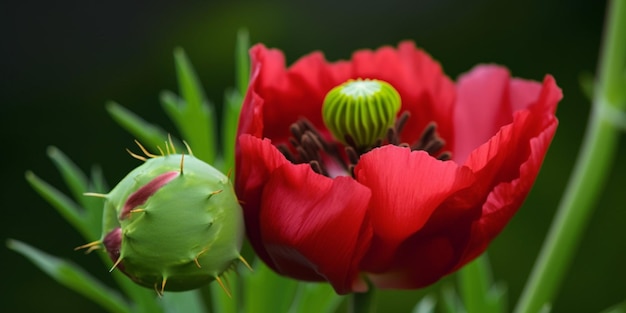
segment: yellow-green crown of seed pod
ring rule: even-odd
[[[349,139],[359,148],[368,148],[384,137],[389,128],[393,126],[397,114],[401,106],[401,99],[399,93],[387,82],[371,79],[358,79],[348,81],[332,89],[326,96],[323,104],[322,113],[323,120],[326,126],[337,140],[345,144],[351,144]]]
[[[109,255],[115,263],[114,267],[121,270],[138,284],[161,291],[166,290],[178,291],[193,289],[216,279],[221,283],[219,276],[241,258],[240,253],[244,229],[242,211],[228,178],[213,167],[190,155],[173,154],[151,158],[128,174],[110,193],[106,195],[103,243]]]

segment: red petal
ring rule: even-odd
[[[448,201],[433,215],[421,234],[424,238],[442,236],[447,236],[457,249],[455,265],[450,271],[460,267],[482,253],[494,237],[504,228],[523,202],[534,182],[557,126],[554,110],[562,94],[551,76],[547,76],[536,98],[527,105],[525,109],[514,114],[512,123],[503,127],[487,142],[472,152],[465,165],[473,170],[477,182],[457,197]],[[527,82],[517,81],[517,83],[527,84]]]
[[[556,119],[554,115],[554,109],[562,96],[561,91],[556,85],[552,77],[547,76],[539,91],[536,95],[535,100],[526,105],[527,109],[516,112],[513,117],[512,122],[495,133],[489,140],[475,148],[464,163],[480,176],[479,181],[488,182],[487,189],[493,188],[498,182],[509,182],[519,177],[519,167],[530,158],[530,143],[532,139],[539,136],[544,132],[551,131],[552,137],[556,126]]]
[[[441,205],[421,231],[402,243],[397,249],[392,261],[386,266],[390,269],[379,274],[373,273],[368,275],[377,288],[409,289],[426,287],[458,269],[485,251],[490,243],[504,228],[523,202],[535,179],[544,156],[556,128],[556,119],[537,137],[530,140],[531,151],[527,161],[520,166],[520,178],[498,184],[487,196],[476,195],[478,187],[462,190]],[[374,239],[373,246],[380,247]],[[483,181],[477,185],[488,184]],[[485,199],[477,203],[477,199]]]
[[[382,237],[394,239],[403,239],[416,232],[424,225],[437,206],[453,193],[468,186],[472,181],[471,173],[465,168],[459,167],[456,163],[440,161],[430,156],[424,151],[411,151],[407,148],[403,148],[395,146],[384,146],[363,155],[355,169],[355,176],[358,181],[372,190],[372,201],[371,208],[373,223],[376,234]]]
[[[355,169],[355,176],[358,181],[372,190],[370,209],[375,236],[374,245],[368,254],[366,267],[370,270],[380,270],[388,263],[396,252],[396,248],[405,240],[417,232],[424,226],[440,204],[460,190],[467,188],[473,181],[473,177],[468,169],[457,165],[456,163],[439,161],[422,151],[410,152],[410,149],[393,146],[385,146],[373,150],[362,156]]]
[[[339,294],[350,292],[358,281],[358,265],[368,246],[371,238],[371,227],[366,221],[366,214],[370,191],[349,177],[340,177],[333,179],[314,173],[308,165],[294,165],[288,164],[277,169],[268,182],[264,191],[260,221],[263,242],[278,272],[297,279],[310,280],[328,280]]]
[[[403,42],[395,49],[391,47],[383,47],[375,51],[361,50],[354,53],[351,61],[327,62],[321,53],[317,52],[304,56],[287,70],[284,55],[278,50],[265,48],[262,44],[251,48],[252,74],[249,90],[244,103],[240,120],[240,133],[251,133],[257,136],[270,138],[276,143],[287,142],[289,126],[300,118],[305,117],[321,130],[325,129],[321,116],[323,100],[329,90],[349,79],[362,78],[380,79],[390,83],[400,92],[403,103],[403,110],[408,110],[412,115],[410,122],[406,125],[402,139],[410,143],[417,140],[425,126],[433,120],[439,124],[439,134],[451,145],[453,141],[452,113],[455,91],[453,83],[443,72],[439,64],[432,60],[430,56],[416,47],[412,42]]]
[[[239,148],[237,152],[236,187],[238,197],[242,204],[244,215],[247,235],[250,242],[259,256],[268,263],[271,263],[262,243],[259,223],[261,206],[261,198],[263,190],[273,171],[281,165],[289,163],[281,153],[272,145],[270,140],[266,139],[262,140],[250,135],[244,134],[239,137],[238,144]]]
[[[468,237],[470,239],[465,254],[457,266],[457,268],[470,261],[482,253],[487,247],[488,243],[496,237],[504,228],[522,204],[531,188],[537,176],[547,150],[556,130],[557,124],[556,119],[552,119],[549,125],[538,135],[530,140],[530,151],[526,160],[519,168],[519,178],[497,185],[489,195],[482,207],[482,213],[479,219],[472,224],[471,232]]]
[[[552,78],[551,83],[546,81],[543,86],[536,82],[517,79],[511,79],[509,72],[506,68],[493,65],[480,65],[461,77],[458,82],[457,97],[454,114],[455,128],[455,145],[453,151],[453,157],[456,162],[463,163],[471,152],[479,146],[486,142],[503,126],[512,122],[514,112],[528,108],[536,102],[542,90],[547,88],[551,89],[553,100],[544,102],[551,106],[545,109],[546,113],[550,111],[553,113],[556,106],[561,97],[560,91]]]
[[[267,126],[263,130],[263,136],[271,139],[276,143],[286,142],[289,134],[289,126],[304,116],[311,121],[317,127],[324,128],[321,117],[321,108],[325,95],[329,90],[349,79],[348,64],[344,62],[332,64],[327,63],[322,54],[318,52],[310,54],[300,59],[288,69],[285,66],[285,58],[281,51],[274,49],[268,49],[260,44],[253,47],[250,52],[252,60],[252,76],[249,91],[244,103],[243,112],[253,105],[262,108],[262,123]],[[245,121],[251,117],[242,116],[240,120]],[[243,128],[247,127],[244,122]]]
[[[391,269],[380,274],[374,273],[368,273],[368,276],[373,284],[380,289],[413,289],[425,287],[437,281],[450,271],[458,257],[458,252],[454,241],[446,235],[423,238],[415,237],[405,242],[398,251]]]
[[[402,134],[402,140],[411,143],[417,140],[428,123],[435,121],[439,126],[438,130],[441,137],[445,139],[448,145],[452,145],[454,141],[452,112],[456,90],[453,83],[443,72],[440,65],[422,50],[417,48],[413,42],[406,41],[399,44],[397,50],[390,47],[383,47],[375,51],[363,50],[355,52],[352,58],[353,77],[372,78],[387,81],[397,89],[401,96],[403,105],[401,111],[407,110],[411,113],[411,117]]]

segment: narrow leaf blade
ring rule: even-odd
[[[223,110],[222,145],[223,160],[224,165],[222,170],[226,172],[234,170],[235,164],[235,147],[239,116],[243,99],[237,91],[233,90],[228,90],[225,95],[225,104]]]
[[[486,253],[466,265],[458,272],[459,286],[465,307],[469,313],[479,312],[480,313],[497,313],[504,312],[506,304],[506,288],[500,285],[495,285],[491,276],[491,270],[488,258]]]
[[[448,285],[444,285],[441,289],[440,295],[441,301],[438,302],[442,304],[442,312],[449,313],[465,313],[466,311],[454,288]]]
[[[27,181],[36,192],[38,193],[49,203],[76,229],[80,232],[83,237],[89,240],[94,240],[99,237],[98,230],[90,229],[83,220],[81,210],[78,205],[58,190],[38,177],[32,171],[27,171],[25,175]]]
[[[93,301],[109,311],[117,313],[130,313],[131,311],[120,295],[89,275],[80,268],[73,264],[45,253],[25,243],[15,240],[7,240],[7,247],[21,254],[27,258],[43,271],[59,283]]]
[[[213,106],[206,98],[196,74],[190,62],[182,48],[177,48],[174,52],[175,64],[178,77],[180,92],[182,96],[182,100],[171,102],[172,97],[167,97],[162,95],[161,99],[168,113],[176,125],[185,141],[190,145],[193,150],[195,156],[210,164],[215,162],[217,155],[217,124]]]
[[[55,165],[69,188],[74,199],[82,208],[80,212],[81,219],[86,228],[90,230],[90,234],[95,236],[100,233],[103,204],[102,199],[84,196],[84,192],[102,192],[99,190],[94,190],[91,183],[86,176],[70,158],[65,155],[62,151],[52,145],[48,150],[48,155]],[[92,240],[96,237],[90,237],[85,240]]]
[[[209,286],[210,290],[212,306],[212,312],[229,313],[239,313],[239,304],[242,299],[242,296],[240,291],[239,278],[237,273],[233,271],[228,271],[222,275],[223,281],[228,289],[228,293],[216,282],[211,282]]]
[[[83,207],[86,207],[82,200],[86,198],[82,195],[87,191],[88,185],[88,180],[85,174],[79,169],[77,165],[70,160],[63,152],[56,147],[50,146],[47,150],[48,155],[55,165],[69,188],[72,195]]]
[[[335,312],[345,297],[339,296],[329,284],[325,283],[316,283],[300,282],[298,288],[298,294],[292,305],[290,313],[331,313]]]
[[[120,126],[126,130],[151,151],[157,151],[157,147],[163,147],[164,144],[168,137],[167,133],[159,127],[147,122],[135,114],[115,102],[110,102],[106,104],[106,109],[111,116]]]
[[[623,302],[618,304],[604,310],[600,313],[626,313],[626,301]]]
[[[199,290],[190,290],[192,291],[178,292],[169,292],[164,295],[161,301],[162,301],[164,310],[165,313],[200,313],[207,312],[202,299]]]
[[[436,312],[436,304],[437,302],[435,297],[430,295],[426,295],[417,303],[413,310],[413,313],[432,313]]]
[[[254,274],[243,276],[244,280],[243,285],[245,287],[244,302],[244,312],[249,313],[264,313],[287,312],[291,305],[297,289],[297,281],[280,276],[275,273],[258,259],[255,263]],[[280,290],[280,292],[275,291]]]
[[[235,49],[235,69],[236,89],[241,96],[245,95],[248,87],[249,82],[250,68],[250,60],[248,54],[250,48],[250,44],[249,35],[247,29],[240,29],[237,34],[237,37]]]

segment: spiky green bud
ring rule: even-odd
[[[165,290],[178,291],[193,289],[216,279],[236,261],[241,260],[240,253],[243,236],[243,220],[241,208],[228,178],[213,167],[190,155],[172,154],[164,156],[153,156],[131,172],[108,194],[102,196],[106,199],[105,206],[104,231],[102,243],[115,264],[113,268],[118,268],[138,284],[161,291]]]
[[[385,136],[389,128],[393,126],[397,114],[401,106],[401,99],[399,93],[389,84],[383,81],[368,79],[359,79],[348,81],[334,88],[326,95],[323,106],[322,115],[324,123],[336,139],[344,144],[355,144],[357,148],[365,148],[370,147]],[[347,138],[351,138],[352,143]]]

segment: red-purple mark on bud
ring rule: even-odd
[[[106,248],[109,257],[114,263],[110,271],[118,269],[139,285],[156,290],[160,296],[165,291],[182,291],[197,288],[213,280],[223,285],[220,277],[239,260],[247,264],[239,254],[244,233],[242,211],[228,177],[208,164],[192,156],[174,155],[169,154],[160,157],[152,156],[125,177],[107,195],[104,210],[103,235],[100,241],[82,246],[86,248],[100,244]]]
[[[120,252],[122,240],[122,231],[119,226],[108,233],[104,238],[102,242],[110,258],[113,262],[117,262],[120,256]]]
[[[126,218],[131,214],[131,210],[142,204],[146,202],[147,199],[163,186],[175,178],[179,175],[179,171],[172,171],[161,174],[148,183],[140,188],[129,196],[125,203],[123,208],[120,214],[120,219],[122,220]]]

